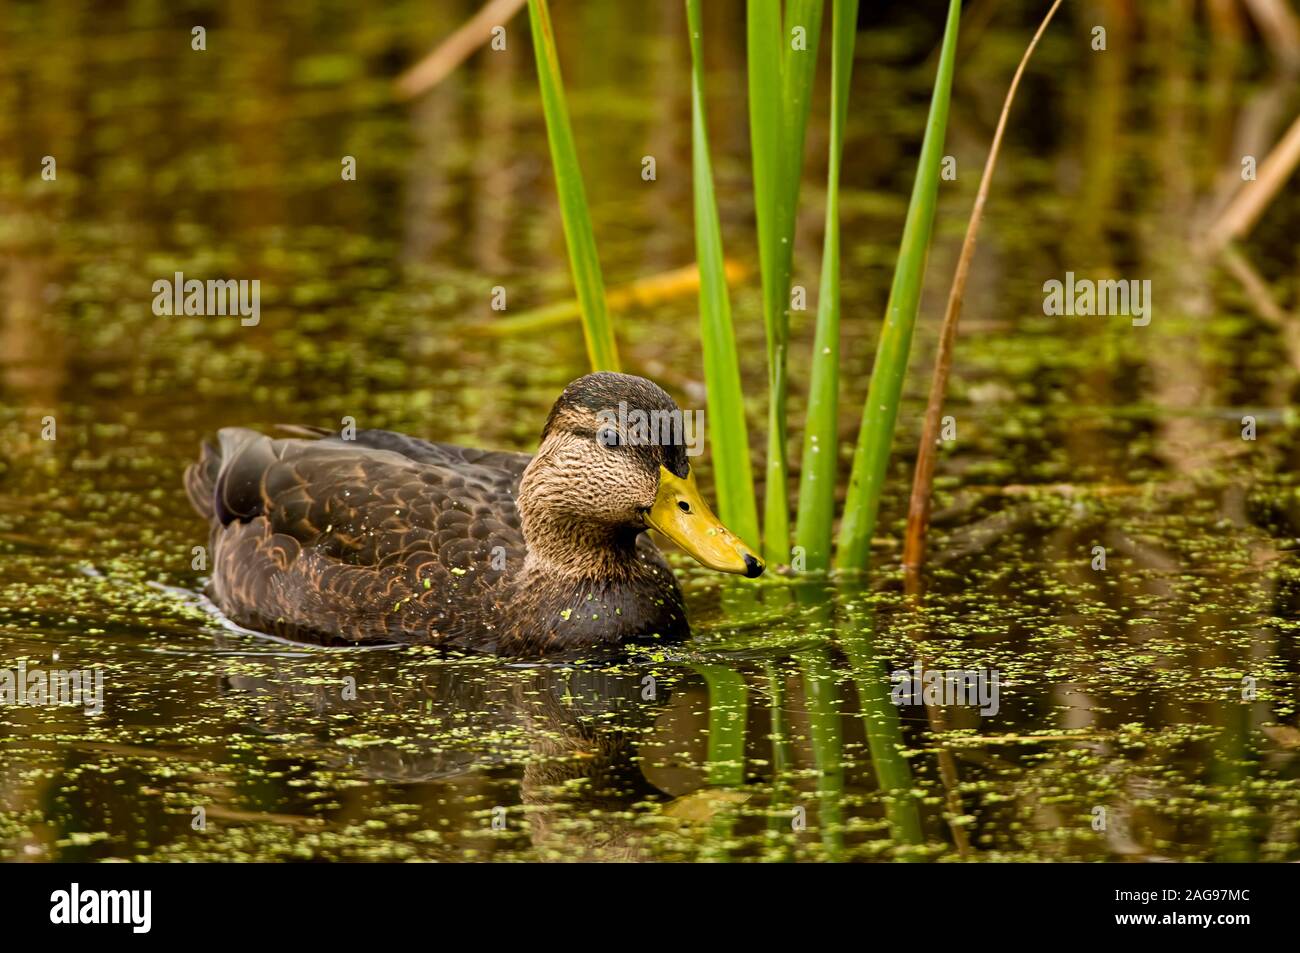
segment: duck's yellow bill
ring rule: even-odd
[[[656,500],[647,517],[649,524],[671,540],[703,565],[715,570],[755,577],[763,573],[764,563],[712,513],[700,494],[692,471],[682,479],[661,465]]]

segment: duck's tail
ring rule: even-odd
[[[192,506],[202,517],[210,522],[216,517],[226,524],[233,516],[241,515],[239,506],[232,515],[231,501],[221,499],[223,484],[227,483],[227,471],[233,466],[238,466],[237,458],[248,457],[243,451],[251,445],[257,445],[264,451],[259,458],[271,454],[272,441],[255,431],[242,428],[224,428],[217,433],[218,444],[203,442],[199,460],[187,467],[184,476],[184,485]],[[252,490],[260,485],[260,480],[245,480],[239,485],[248,484],[245,489]]]
[[[205,441],[201,446],[200,456],[198,461],[189,465],[184,472],[184,485],[190,501],[195,510],[207,521],[211,522],[215,509],[215,487],[221,469],[222,457],[221,451],[214,445]]]

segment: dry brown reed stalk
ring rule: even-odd
[[[1285,0],[1244,0],[1245,5],[1273,54],[1285,68],[1293,70],[1300,67],[1300,20]]]
[[[945,312],[915,472],[905,537],[903,564],[911,577],[923,562],[925,536],[929,518],[941,414],[952,363],[952,354],[972,258],[991,182],[1012,104],[1028,62],[1062,1],[1055,0],[1026,48],[1009,87],[992,141],[958,261]]]
[[[477,13],[426,56],[394,81],[397,98],[404,100],[416,98],[436,85],[452,72],[476,50],[490,39],[492,30],[510,19],[523,7],[526,0],[489,0]]]
[[[1204,241],[1204,252],[1210,255],[1217,254],[1231,242],[1246,236],[1300,163],[1300,118],[1298,116],[1281,139],[1258,166],[1255,180],[1244,182],[1227,206],[1211,226]]]

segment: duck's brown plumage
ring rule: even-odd
[[[675,408],[670,398],[648,380],[604,373],[581,379],[564,392],[547,422],[537,463],[527,454],[484,451],[428,442],[388,431],[357,431],[354,440],[296,427],[299,436],[276,439],[247,429],[227,428],[186,473],[186,488],[194,507],[210,522],[211,598],[232,620],[251,628],[306,640],[428,642],[523,654],[657,637],[671,640],[688,634],[681,594],[672,573],[633,515],[654,495],[654,485],[638,485],[661,464],[683,476],[687,466],[682,447],[630,447],[621,455],[592,450],[591,412],[621,399]],[[530,516],[520,516],[521,483]]]

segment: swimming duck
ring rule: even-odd
[[[689,633],[682,594],[670,568],[645,531],[653,527],[710,569],[753,577],[764,571],[761,560],[714,516],[698,490],[683,441],[650,439],[627,422],[646,419],[620,409],[640,410],[645,416],[681,413],[666,392],[645,378],[601,371],[578,379],[565,388],[549,413],[536,455],[462,448],[375,429],[336,434],[313,428],[286,428],[293,436],[278,439],[244,428],[224,428],[185,472],[185,488],[195,509],[209,522],[212,575],[207,593],[219,609],[239,625],[296,639],[333,643],[380,641],[435,643],[504,654],[527,655],[653,639],[679,640]]]

